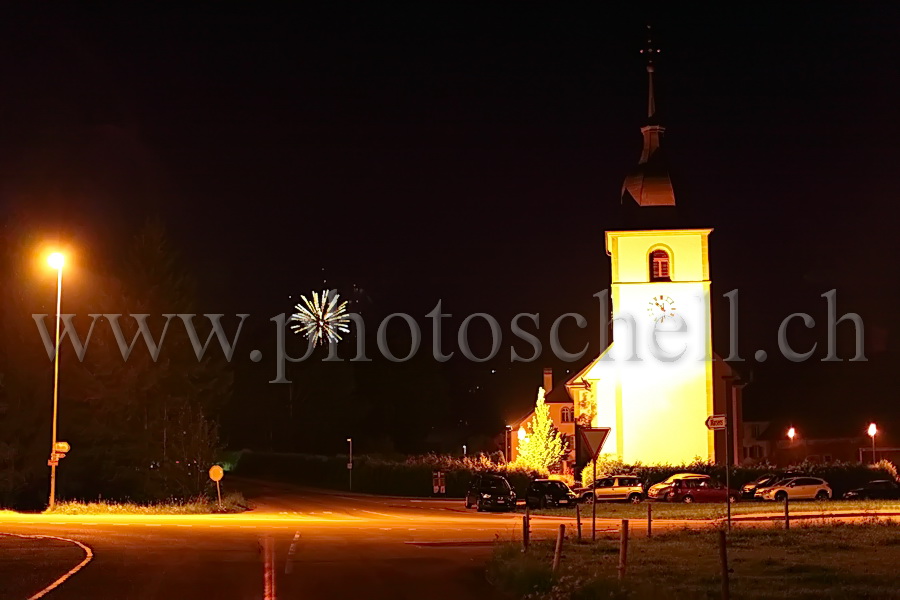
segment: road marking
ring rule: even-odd
[[[262,541],[264,560],[264,591],[263,600],[276,600],[275,578],[274,565],[275,559],[274,554],[273,541],[270,536],[265,536]]]
[[[399,516],[382,513],[360,509],[356,509],[360,512],[362,512],[390,518],[404,518]]]
[[[194,525],[190,524],[176,524],[176,526],[181,527],[191,527]]]
[[[285,574],[290,574],[293,569],[293,558],[295,551],[297,542],[300,537],[300,532],[296,531],[289,548],[288,554],[285,567]]]
[[[84,559],[77,565],[42,590],[26,599],[29,600],[36,600],[43,597],[50,592],[55,589],[80,570],[91,561],[93,557],[93,553],[90,547],[76,540],[54,536],[42,535],[31,535],[4,533],[0,533],[0,535],[14,536],[21,538],[44,539],[53,539],[68,542],[79,546],[85,553]]]
[[[157,524],[145,523],[144,526],[153,527],[161,527],[161,524]]]

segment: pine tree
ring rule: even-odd
[[[550,412],[544,398],[545,393],[543,388],[539,388],[535,409],[530,425],[530,431],[526,437],[519,442],[517,462],[524,467],[547,473],[565,459],[569,451],[568,446],[563,436],[555,426],[550,416]]]

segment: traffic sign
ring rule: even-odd
[[[610,428],[581,428],[581,433],[582,439],[585,444],[592,459],[596,459],[610,431]]]
[[[70,443],[63,441],[57,441],[54,445],[54,451],[58,453],[64,454],[70,451]]]
[[[727,420],[726,415],[711,415],[706,419],[705,423],[707,428],[711,430],[721,430],[726,429],[727,424]]]
[[[221,481],[224,475],[224,469],[219,465],[213,465],[209,470],[209,476],[212,481],[217,482]]]
[[[347,464],[347,468],[348,470],[352,470],[353,466],[353,464],[352,462],[348,462]]]

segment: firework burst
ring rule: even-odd
[[[341,334],[349,332],[349,318],[346,311],[347,301],[337,303],[340,297],[335,290],[327,290],[320,294],[313,292],[311,300],[301,295],[301,302],[295,306],[297,312],[291,315],[291,321],[296,322],[290,326],[297,333],[302,334],[316,345],[327,342],[336,342],[342,339]]]

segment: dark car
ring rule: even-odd
[[[537,479],[532,482],[527,490],[525,500],[527,506],[535,508],[556,507],[564,507],[573,505],[577,502],[577,497],[568,486],[563,482],[555,480],[543,479]]]
[[[471,482],[466,494],[465,505],[467,509],[475,506],[478,511],[491,510],[513,510],[516,505],[516,495],[510,484],[502,475],[476,475]]]
[[[762,489],[773,486],[781,480],[799,476],[798,474],[788,472],[783,474],[771,473],[767,473],[758,477],[757,479],[742,486],[742,496],[745,498],[751,498],[758,497],[757,492]]]
[[[871,499],[900,499],[900,487],[896,482],[889,480],[875,480],[869,482],[863,486],[849,491],[844,494],[844,499],[858,499],[862,500]]]
[[[703,479],[697,478],[674,480],[671,491],[666,494],[665,499],[670,502],[681,502],[685,503],[702,502],[723,502],[727,500],[732,503],[738,500],[740,493],[736,490],[729,490],[722,483],[710,478]]]

